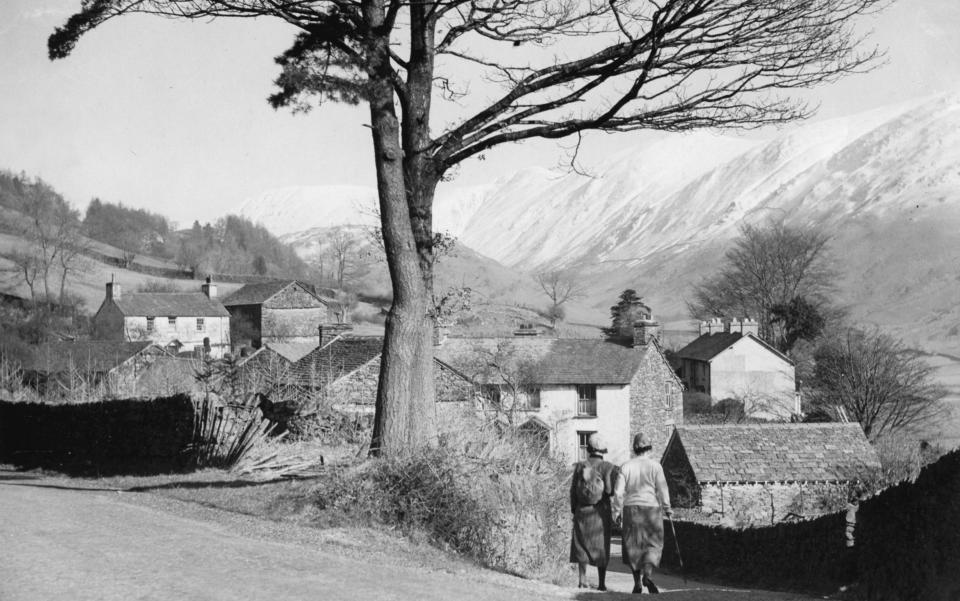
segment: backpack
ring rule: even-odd
[[[579,464],[574,476],[574,489],[576,501],[579,506],[591,506],[597,504],[602,500],[605,487],[604,481],[600,472],[586,461]]]

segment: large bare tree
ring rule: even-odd
[[[617,132],[647,129],[674,131],[705,127],[749,128],[807,117],[813,110],[791,93],[868,68],[878,52],[859,49],[861,40],[851,32],[851,19],[877,8],[888,0],[128,0],[83,0],[80,10],[48,40],[51,58],[67,57],[83,34],[121,15],[141,13],[188,19],[274,17],[299,30],[290,48],[277,59],[282,69],[272,104],[303,109],[320,99],[368,105],[383,234],[393,290],[393,303],[386,329],[372,452],[396,453],[416,448],[434,440],[430,298],[433,285],[433,202],[436,185],[457,164],[504,143],[534,138],[563,138],[591,130]],[[457,100],[462,114],[448,124],[432,123],[434,97]],[[486,83],[488,92],[472,91]]]
[[[722,268],[712,276],[694,286],[692,299],[687,304],[692,317],[699,319],[749,317],[758,320],[760,337],[784,350],[789,320],[783,319],[783,313],[790,307],[805,303],[822,315],[834,316],[835,310],[829,307],[829,297],[835,286],[836,272],[832,269],[828,250],[829,236],[814,227],[790,226],[778,220],[759,225],[743,225],[739,236],[725,255]]]

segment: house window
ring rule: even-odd
[[[196,330],[200,332],[204,331],[205,327],[204,318],[200,317],[199,316],[196,320]]]
[[[532,410],[539,410],[541,407],[541,392],[540,388],[530,388],[525,391],[526,403],[526,408]]]
[[[480,389],[480,393],[485,400],[492,405],[496,406],[500,406],[501,400],[501,391],[499,386],[495,384],[483,384]]]
[[[596,432],[594,431],[577,431],[578,441],[578,461],[583,461],[587,459],[589,455],[587,448],[587,442],[590,436]]]
[[[176,317],[174,316],[170,316],[167,318],[168,322],[168,326],[172,328],[176,328]]]
[[[673,410],[673,405],[674,387],[672,382],[667,381],[664,385],[664,404],[667,410]]]
[[[578,405],[578,415],[583,416],[590,416],[595,417],[597,414],[597,389],[596,385],[577,385]]]
[[[155,318],[153,317],[147,317],[146,320],[147,326],[146,328],[148,333],[156,331],[155,330]]]

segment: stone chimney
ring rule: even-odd
[[[338,323],[334,324],[321,324],[318,328],[319,337],[318,342],[319,346],[322,347],[331,342],[336,337],[352,330],[352,324],[348,323]]]
[[[724,325],[721,318],[717,317],[711,320],[708,325],[708,334],[721,333],[724,331]]]
[[[660,324],[653,319],[651,314],[648,319],[637,320],[633,325],[633,347],[646,347],[651,341],[655,340],[659,341],[660,337]]]
[[[121,298],[121,285],[113,280],[111,276],[111,281],[106,283],[105,292],[106,300],[117,300]]]
[[[211,299],[217,299],[217,286],[212,282],[212,278],[209,276],[207,276],[204,283],[202,284],[201,289],[202,293]]]
[[[520,323],[517,328],[512,334],[516,337],[534,337],[539,335],[538,331],[534,324],[530,323]]]
[[[738,318],[734,318],[729,321],[726,325],[725,331],[732,333],[741,333],[742,331],[743,321]]]
[[[757,321],[749,318],[744,318],[742,321],[741,332],[743,336],[750,334],[759,337],[759,325]]]

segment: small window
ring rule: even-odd
[[[176,317],[174,316],[170,316],[167,318],[168,322],[168,326],[172,328],[176,328]]]
[[[664,405],[668,410],[672,410],[673,408],[674,386],[672,382],[668,381],[664,385]]]
[[[587,448],[587,442],[590,436],[596,432],[594,431],[577,431],[578,441],[578,460],[582,461],[588,458],[589,454]]]
[[[541,407],[541,392],[540,388],[531,388],[525,391],[526,399],[526,409],[539,410]]]
[[[147,332],[154,332],[155,330],[155,318],[153,317],[148,317],[146,318],[147,322]]]
[[[204,318],[200,317],[198,317],[196,321],[196,330],[201,332],[204,331],[205,327]]]
[[[597,385],[577,385],[578,405],[578,415],[583,416],[590,416],[595,417],[597,414]]]
[[[499,406],[501,402],[501,391],[499,386],[495,384],[483,384],[481,386],[480,393],[486,401],[495,406]]]

